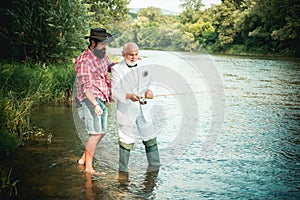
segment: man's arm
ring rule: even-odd
[[[103,112],[103,111],[97,101],[93,93],[89,90],[85,92],[85,95],[88,100],[94,105],[95,111],[95,112],[98,116],[102,114]]]

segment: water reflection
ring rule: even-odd
[[[155,190],[158,186],[158,177],[159,171],[152,171],[150,172],[146,172],[138,176],[123,172],[118,173],[116,176],[101,176],[101,177],[93,175],[87,173],[83,173],[83,177],[85,181],[84,186],[85,199],[90,200],[115,199],[155,199],[156,195]]]
[[[85,185],[84,185],[86,197],[87,200],[94,200],[98,199],[97,196],[100,190],[100,188],[95,184],[93,184],[92,175],[88,173],[85,173]]]
[[[125,172],[119,172],[118,179],[119,183],[119,187],[118,187],[120,190],[119,197],[125,197],[132,199],[140,199],[138,198],[147,199],[155,199],[155,190],[158,185],[158,178],[159,170],[155,171],[151,170],[146,172],[141,176],[144,178],[140,179],[140,185],[136,185],[137,183],[135,179],[138,177],[134,176],[130,176],[130,174]],[[135,195],[134,196],[130,193],[135,193]]]
[[[153,194],[153,192],[156,186],[157,186],[158,176],[159,170],[155,171],[150,170],[146,172],[144,182],[143,180],[144,189],[145,190],[143,190],[147,197],[147,200],[150,196],[151,198],[156,197]]]

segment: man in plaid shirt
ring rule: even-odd
[[[92,174],[102,174],[99,172],[95,171],[92,165],[94,154],[98,143],[105,135],[107,127],[107,117],[108,115],[106,105],[107,103],[111,102],[111,86],[108,77],[108,73],[113,63],[112,64],[106,54],[106,41],[111,38],[112,35],[102,28],[98,28],[90,30],[90,36],[85,36],[85,39],[89,38],[90,43],[87,49],[77,58],[75,63],[76,69],[76,73],[77,99],[81,105],[83,110],[82,117],[85,123],[86,129],[89,135],[82,157],[78,160],[78,164],[85,165],[85,172]]]

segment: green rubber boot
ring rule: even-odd
[[[129,149],[126,149],[120,145],[119,148],[119,171],[124,172],[128,172],[128,165],[129,161],[130,151]]]
[[[158,170],[160,166],[161,166],[160,161],[159,155],[158,148],[156,140],[156,138],[146,141],[143,141],[144,146],[145,144],[145,149],[148,162],[148,171],[151,171]]]

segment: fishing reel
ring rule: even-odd
[[[139,102],[142,106],[143,105],[147,104],[147,102],[144,97],[139,97]]]

